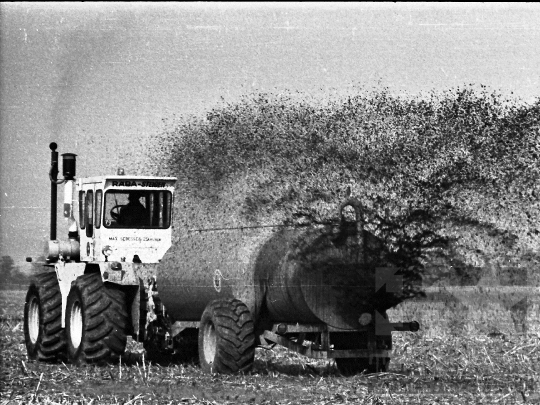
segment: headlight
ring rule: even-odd
[[[111,269],[117,271],[118,271],[122,270],[122,266],[121,263],[117,262],[112,262],[111,265]]]
[[[108,245],[107,245],[103,247],[102,251],[103,255],[107,258],[112,255],[113,251],[111,247]]]

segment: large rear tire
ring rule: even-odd
[[[229,299],[225,300],[216,300],[209,303],[202,315],[199,330],[199,361],[204,372],[229,374],[249,371],[253,365],[255,349],[254,323],[249,309],[240,301],[236,299]]]
[[[62,298],[56,274],[55,272],[38,274],[32,281],[27,292],[24,313],[24,333],[26,346],[29,359],[51,362],[66,359],[66,350],[67,346],[65,333],[62,327]]]
[[[116,288],[105,286],[102,281],[100,274],[86,274],[78,278],[73,284],[67,300],[66,317],[66,325],[67,345],[69,358],[73,363],[78,364],[113,361],[117,359],[124,353],[127,341],[127,333],[129,320],[124,292]]]

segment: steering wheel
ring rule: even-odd
[[[111,218],[118,222],[120,218],[120,208],[124,207],[122,206],[124,205],[116,205],[111,208],[110,213]]]

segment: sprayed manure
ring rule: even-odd
[[[337,220],[337,206],[350,195],[360,200],[366,210],[367,228],[400,255],[397,265],[419,274],[426,265],[431,269],[423,280],[429,284],[442,277],[452,284],[475,284],[486,272],[495,274],[499,284],[514,285],[539,283],[528,274],[514,274],[514,268],[530,268],[538,261],[539,229],[539,207],[540,101],[530,104],[502,96],[485,88],[464,87],[419,97],[391,95],[386,89],[354,91],[344,96],[330,95],[326,100],[318,100],[299,93],[259,94],[246,96],[237,102],[220,105],[201,117],[172,117],[160,135],[155,138],[150,164],[156,174],[176,175],[179,179],[177,206],[181,229],[289,223],[299,221],[318,223]]]

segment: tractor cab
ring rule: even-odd
[[[171,246],[171,227],[174,186],[177,179],[170,177],[151,177],[115,175],[77,179],[75,200],[78,201],[78,213],[76,217],[78,232],[80,239],[80,261],[85,262],[104,262],[157,263]]]

